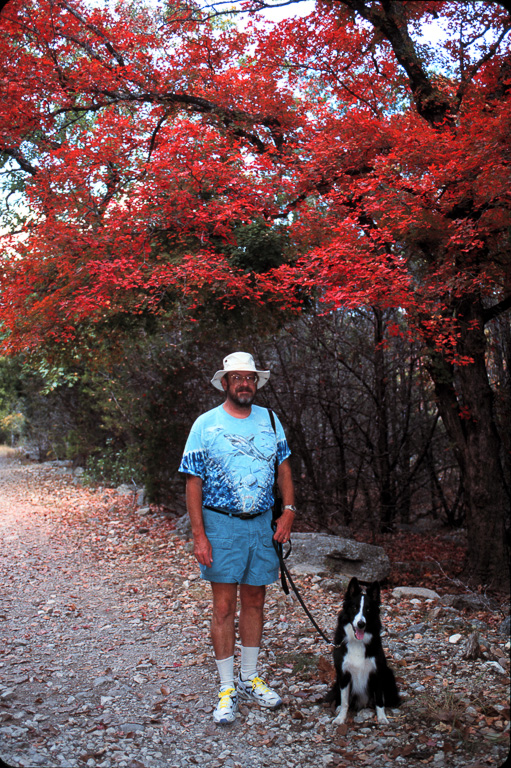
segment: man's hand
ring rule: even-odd
[[[294,511],[286,509],[277,520],[276,526],[276,530],[273,537],[278,543],[285,543],[289,540],[294,520]]]
[[[211,567],[213,561],[212,556],[212,547],[210,542],[206,535],[202,534],[194,537],[194,554],[198,562],[202,565],[207,567]]]
[[[202,481],[200,477],[191,475],[187,475],[186,490],[186,495],[187,507],[191,523],[194,546],[193,551],[198,562],[202,565],[210,568],[212,564],[212,547],[205,533],[202,511]]]

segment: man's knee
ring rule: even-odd
[[[213,618],[221,622],[233,619],[236,611],[237,594],[236,585],[213,584],[212,586],[213,590]]]
[[[242,610],[252,609],[253,610],[262,610],[264,606],[266,590],[265,586],[241,585],[240,590],[240,601]]]
[[[235,619],[234,618],[235,612],[235,607],[230,602],[224,601],[215,601],[213,608],[213,617],[216,621],[223,622]]]

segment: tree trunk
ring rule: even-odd
[[[396,501],[393,486],[390,457],[388,411],[387,398],[387,377],[384,352],[384,323],[383,312],[377,308],[373,308],[375,320],[374,341],[374,362],[375,380],[374,391],[375,395],[377,439],[376,440],[377,454],[375,458],[375,472],[378,484],[378,488],[380,515],[380,528],[382,532],[388,532],[392,530],[394,525],[396,509]]]
[[[471,358],[472,362],[454,367],[439,354],[432,353],[428,368],[434,383],[438,407],[447,432],[452,442],[460,470],[463,489],[468,539],[468,553],[466,574],[471,581],[494,588],[509,589],[509,552],[506,530],[510,507],[510,497],[505,483],[501,455],[501,442],[496,425],[493,409],[493,394],[487,375],[485,355],[484,311],[477,299],[465,300],[456,308],[461,330],[458,346],[458,354]]]

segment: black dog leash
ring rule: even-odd
[[[325,642],[332,647],[340,647],[333,643],[319,626],[305,604],[290,574],[285,561],[289,557],[292,548],[291,541],[289,541],[289,547],[285,555],[283,552],[283,547],[282,543],[278,542],[273,538],[273,545],[279,560],[281,580],[281,585],[285,594],[289,595],[289,583],[301,606],[314,627]],[[277,472],[277,456],[275,460],[274,481],[273,493],[274,495],[274,502],[272,524],[272,530],[276,531],[278,517],[282,514],[282,508],[281,501],[278,495]],[[270,419],[273,430],[276,433],[275,421],[273,411],[268,409]]]
[[[281,573],[281,580],[282,584],[286,583],[286,588],[283,587],[285,593],[289,595],[289,588],[286,582],[286,577],[290,585],[300,604],[313,626],[325,642],[330,646],[336,648],[341,646],[333,643],[319,626],[307,607],[297,588],[285,563],[285,558],[288,556],[289,552],[284,556],[282,556],[282,545],[274,540],[273,541],[275,549],[279,558],[279,561]]]

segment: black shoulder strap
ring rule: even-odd
[[[274,491],[276,494],[278,487],[277,483],[278,471],[278,464],[277,453],[275,457],[274,474]],[[271,425],[277,440],[275,417],[274,412],[269,407],[268,410]]]
[[[280,568],[281,584],[283,590],[286,595],[289,594],[289,588],[286,579],[286,574],[287,570],[284,566],[284,561],[289,555],[291,551],[291,541],[289,541],[289,547],[287,553],[283,555],[283,545],[273,539],[273,544],[277,555],[279,559]],[[272,524],[273,531],[276,529],[276,520],[280,513],[281,509],[281,503],[277,496],[278,492],[278,459],[276,453],[274,469],[274,486],[273,490],[274,496],[274,511]],[[268,407],[269,418],[275,435],[277,436],[276,430],[275,417],[273,411]],[[277,507],[279,511],[275,514]]]

